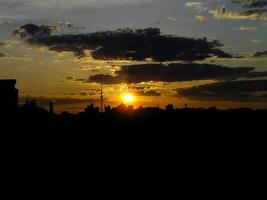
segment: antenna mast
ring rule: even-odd
[[[103,90],[103,84],[101,81],[101,89],[100,102],[100,112],[103,113],[104,111],[104,103]]]

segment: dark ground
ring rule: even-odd
[[[92,113],[76,115],[69,114],[55,115],[45,112],[20,112],[2,117],[1,122],[1,171],[8,172],[28,171],[30,172],[43,170],[48,171],[81,171],[90,169],[93,173],[110,174],[125,171],[135,174],[140,170],[150,173],[161,168],[172,171],[177,167],[181,168],[186,172],[199,170],[210,171],[223,170],[223,174],[228,170],[240,173],[248,166],[264,166],[264,152],[266,152],[266,111],[254,111],[246,109],[224,111],[212,110],[175,110],[170,112],[154,109],[147,109],[130,113],[111,112],[106,114]]]

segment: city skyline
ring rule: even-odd
[[[267,1],[263,0],[242,1],[224,0],[213,1],[207,0],[186,1],[166,0],[92,0],[88,1],[52,0],[44,1],[22,0],[1,0],[0,8],[0,79],[17,79],[17,87],[20,92],[20,102],[23,103],[28,96],[47,106],[50,101],[55,102],[57,111],[65,110],[78,112],[91,103],[99,106],[100,100],[100,83],[103,82],[104,104],[114,106],[133,98],[132,104],[136,107],[143,106],[157,106],[164,107],[168,104],[173,104],[177,107],[183,107],[186,103],[192,107],[205,107],[216,106],[220,108],[242,107],[261,108],[267,108],[267,45],[265,37],[267,33],[267,14],[266,9]]]

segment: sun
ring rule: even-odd
[[[130,93],[127,93],[123,95],[123,99],[124,103],[131,103],[135,102],[135,98],[136,99],[134,95]]]

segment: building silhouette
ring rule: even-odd
[[[49,113],[54,114],[54,104],[55,103],[51,102],[49,104]]]
[[[127,106],[125,104],[121,103],[120,105],[115,108],[116,110],[123,113],[123,112],[127,112]]]
[[[134,106],[130,105],[127,107],[127,112],[130,113],[132,113],[134,110]]]
[[[174,110],[174,106],[172,104],[168,104],[170,105],[167,105],[165,110],[168,112],[173,112]]]
[[[15,111],[18,107],[18,89],[16,89],[16,80],[10,79],[8,80],[0,80],[0,111]]]
[[[31,99],[29,106],[30,104],[30,108],[34,109],[38,108],[38,104],[36,100],[34,98],[32,101]]]
[[[95,107],[94,104],[91,104],[87,106],[84,111],[86,114],[99,113],[100,112],[100,108],[99,107]]]
[[[89,113],[87,114],[91,113],[94,113],[95,111],[95,109],[94,104],[92,104],[88,105],[85,109],[85,113]]]
[[[111,106],[105,106],[105,113],[110,113],[112,109]]]

